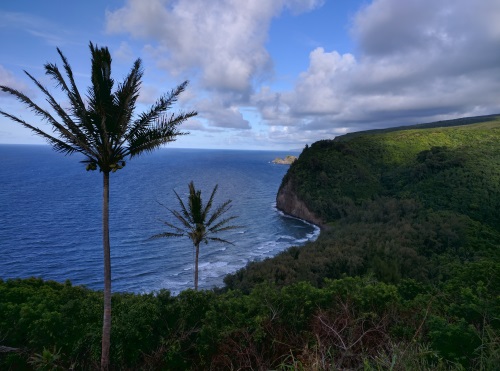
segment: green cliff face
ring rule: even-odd
[[[327,223],[338,220],[347,214],[350,207],[381,197],[418,200],[425,208],[453,211],[492,226],[500,225],[500,173],[500,117],[485,117],[488,121],[469,125],[434,127],[425,124],[422,128],[383,130],[351,134],[331,140],[319,141],[303,151],[298,161],[291,166],[282,183],[280,192],[291,184],[295,195],[309,207],[310,211]],[[457,120],[443,124],[461,123]]]
[[[320,287],[329,279],[369,274],[384,282],[396,283],[403,279],[414,279],[422,282],[435,283],[453,275],[459,265],[482,261],[500,264],[500,117],[489,116],[480,118],[464,119],[407,128],[380,130],[349,134],[335,139],[318,141],[304,150],[285,176],[277,196],[277,207],[287,213],[320,225],[323,230],[318,240],[299,248],[293,247],[272,259],[252,264],[224,280],[230,287],[248,290],[259,282],[270,281],[280,286],[300,281],[308,281]],[[275,267],[281,267],[278,275]]]

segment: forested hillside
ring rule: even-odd
[[[359,133],[317,142],[303,151],[298,160],[290,168],[283,181],[280,192],[287,187],[286,197],[296,197],[304,202],[312,213],[320,219],[324,228],[319,239],[301,249],[292,248],[273,259],[253,264],[225,280],[229,287],[248,290],[257,282],[271,281],[279,285],[306,280],[320,287],[325,278],[339,278],[345,275],[358,275],[371,274],[376,278],[385,282],[397,282],[403,278],[417,279],[422,282],[436,282],[451,274],[455,265],[482,261],[499,262],[500,225],[500,117],[489,116],[481,118],[484,122],[468,125],[433,127],[426,125],[420,128],[379,131]]]
[[[113,295],[113,317],[111,347],[111,369],[223,370],[498,370],[500,356],[500,118],[490,116],[409,128],[357,133],[318,142],[306,148],[291,166],[281,185],[278,205],[297,203],[323,226],[319,239],[302,247],[291,247],[274,258],[252,263],[225,279],[226,287],[209,291],[187,290],[174,297],[167,291],[142,295],[119,293]],[[0,369],[93,369],[99,366],[102,293],[66,284],[30,279],[0,281]]]
[[[421,288],[422,299],[427,294],[431,320],[423,322],[421,342],[430,342],[432,348],[447,359],[451,368],[459,367],[453,361],[470,368],[486,345],[480,341],[481,334],[490,333],[490,355],[495,361],[488,367],[481,365],[480,369],[494,369],[500,362],[500,196],[500,116],[486,116],[405,128],[369,131],[317,142],[305,149],[283,179],[277,205],[299,211],[296,216],[307,218],[312,213],[311,221],[320,221],[323,230],[318,240],[303,247],[292,247],[274,258],[252,263],[240,271],[226,277],[225,281],[229,288],[250,292],[264,282],[283,287],[305,281],[318,288],[325,288],[333,280],[344,280],[348,277],[359,276],[394,285],[400,289],[411,282]],[[307,205],[307,212],[289,205],[290,201]],[[443,294],[452,282],[456,285],[454,294]],[[464,296],[482,298],[483,302],[473,300],[467,304]],[[438,299],[433,311],[430,297]],[[441,331],[447,332],[445,336],[437,335]],[[441,348],[445,343],[448,350]]]

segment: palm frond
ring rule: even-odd
[[[110,116],[113,112],[113,95],[112,90],[114,85],[114,81],[111,77],[111,56],[107,47],[99,48],[90,43],[91,57],[91,79],[92,83],[87,90],[87,98],[89,102],[90,120],[92,121],[93,129],[99,137],[99,145],[103,166],[109,166],[109,158],[112,151],[112,140],[109,139],[113,137],[112,128],[107,125],[112,125],[112,117]]]
[[[23,126],[31,130],[36,134],[44,138],[56,151],[68,154],[70,154],[78,151],[78,149],[66,143],[60,139],[50,135],[45,132],[37,127],[34,126],[17,117],[5,112],[0,110],[0,114],[14,121],[19,123]]]
[[[190,223],[194,223],[194,222],[191,215],[190,214],[183,201],[176,191],[174,189],[174,193],[181,207],[181,211],[183,216],[184,216],[184,219]],[[169,212],[170,210],[173,214],[173,211],[169,209]]]
[[[51,114],[36,104],[28,97],[24,94],[14,89],[4,86],[0,86],[0,90],[8,93],[14,96],[19,101],[29,108],[38,116],[53,126],[59,134],[69,142],[62,146],[57,146],[57,149],[62,152],[69,153],[76,152],[74,151],[82,152],[81,148],[78,146],[77,141],[74,135],[56,120],[52,116]],[[63,143],[64,141],[49,134],[34,126],[29,124],[25,121],[3,111],[0,111],[3,115],[21,124],[25,127],[30,129],[38,135],[40,135],[49,141],[49,143]]]
[[[226,230],[242,228],[241,226],[227,226],[225,225],[238,217],[235,216],[231,216],[219,222],[215,225],[211,227],[209,227],[209,231],[212,233],[218,233]]]
[[[188,184],[189,190],[189,195],[188,199],[189,213],[193,223],[196,224],[204,224],[205,222],[202,212],[203,204],[200,190],[196,190],[193,180]]]
[[[234,246],[234,243],[231,242],[224,239],[219,238],[215,237],[209,237],[206,239],[213,241],[229,244]]]
[[[147,112],[143,112],[139,117],[130,127],[124,139],[124,140],[129,141],[133,141],[135,137],[140,137],[139,132],[143,130],[149,126],[158,119],[161,114],[165,111],[164,104],[164,97],[160,97],[150,108]]]
[[[183,234],[167,232],[165,232],[163,233],[156,234],[150,237],[149,239],[170,238],[171,237],[182,237],[185,235]]]
[[[181,132],[178,127],[182,123],[197,114],[194,110],[193,112],[173,114],[169,115],[161,115],[153,124],[135,131],[133,135],[128,137],[129,147],[126,154],[134,157],[144,152],[150,152],[167,143],[175,141],[177,137],[188,134],[187,132]]]
[[[54,64],[55,70],[46,67],[46,73],[54,77],[58,83],[62,84],[63,90],[67,92],[68,97],[69,97],[72,104],[72,108],[76,109],[75,113],[77,117],[83,118],[85,110],[85,105],[78,89],[74,80],[73,73],[69,63],[67,59],[59,48],[57,48],[58,53],[63,61],[63,66],[67,76],[70,82],[71,88],[69,88],[59,72],[58,68]]]
[[[144,151],[148,151],[156,148],[160,145],[170,141],[175,140],[175,136],[184,134],[177,132],[172,132],[172,128],[178,125],[189,118],[195,116],[197,113],[193,111],[185,113],[179,113],[176,119],[173,115],[169,117],[164,114],[166,113],[178,99],[178,97],[186,88],[188,81],[185,81],[167,94],[161,97],[150,107],[149,111],[142,114],[139,117],[131,126],[124,139],[130,143],[130,153],[132,157]],[[167,137],[165,142],[158,139],[163,137]]]
[[[84,102],[74,80],[72,69],[67,59],[59,48],[57,48],[58,53],[60,56],[63,63],[63,67],[69,80],[70,86],[68,86],[56,64],[46,64],[45,67],[46,75],[52,76],[52,79],[56,81],[56,85],[60,87],[62,91],[66,93],[70,102],[70,109],[74,117],[79,120],[81,129],[85,132],[88,142],[93,144],[93,147],[98,147],[99,143],[99,138],[94,128],[90,119]]]
[[[168,111],[172,106],[178,100],[178,96],[185,90],[189,82],[186,80],[168,93],[159,98],[147,113],[143,113],[134,124],[130,132],[131,136],[135,130],[139,130],[150,125],[153,122],[159,118],[162,113]]]
[[[60,56],[63,63],[63,67],[70,82],[70,86],[67,85],[66,81],[63,77],[56,64],[52,63],[48,63],[44,66],[46,75],[50,76],[56,83],[56,86],[60,87],[62,91],[66,94],[70,101],[71,105],[71,109],[75,117],[82,118],[86,110],[85,105],[74,80],[73,73],[71,68],[67,59],[59,48],[57,48],[57,51]]]
[[[171,223],[164,221],[163,220],[163,224],[172,229],[176,231],[176,233],[185,234],[186,232],[187,231]]]
[[[116,142],[116,148],[123,147],[126,142],[126,132],[131,121],[135,107],[136,102],[139,96],[140,85],[143,74],[143,70],[141,66],[141,60],[137,58],[131,70],[123,82],[118,85],[118,88],[114,95],[114,104],[116,112],[116,126],[115,130],[118,140]]]
[[[44,94],[48,102],[51,106],[56,112],[59,116],[67,125],[69,129],[73,129],[75,125],[67,113],[55,100],[48,90],[35,78],[31,74],[26,71],[24,72]],[[77,129],[77,127],[74,128]]]
[[[203,211],[203,220],[205,221],[211,209],[215,195],[218,189],[218,184],[216,184],[213,189],[208,201]],[[211,219],[206,223],[208,227],[211,223]]]
[[[89,147],[96,147],[97,139],[96,134],[89,120],[88,113],[77,89],[75,85],[75,91],[70,90],[58,68],[55,64],[46,64],[45,66],[46,74],[51,76],[56,83],[67,96],[70,102],[70,111],[75,119],[78,121],[78,129],[82,132],[85,137],[86,141],[89,145]],[[68,70],[69,66],[67,66]]]
[[[224,204],[219,205],[215,211],[214,211],[209,220],[207,223],[207,226],[209,226],[223,214],[227,212],[231,208],[230,204],[232,203],[232,200],[228,200],[223,203]]]
[[[192,223],[177,211],[176,210],[172,210],[171,213],[183,224],[186,229],[191,230],[193,229],[193,227]]]
[[[95,157],[95,154],[92,149],[88,144],[87,135],[81,131],[79,126],[75,123],[67,113],[54,98],[50,93],[39,81],[26,71],[24,71],[25,73],[42,92],[45,96],[47,101],[64,123],[64,125],[60,123],[51,116],[51,119],[46,118],[53,127],[53,130],[59,133],[64,138],[73,145],[80,148],[82,152],[90,156]],[[24,101],[25,105],[26,101]]]

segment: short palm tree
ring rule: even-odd
[[[111,270],[109,228],[109,183],[110,173],[125,167],[125,160],[155,149],[164,144],[175,140],[178,135],[185,134],[180,132],[177,126],[197,113],[195,112],[180,113],[176,115],[167,113],[186,87],[187,81],[160,98],[146,112],[134,117],[134,112],[143,73],[140,59],[136,60],[127,76],[114,90],[114,81],[111,77],[111,56],[107,47],[96,47],[90,42],[91,62],[91,84],[85,97],[81,95],[75,83],[72,70],[66,58],[58,48],[67,80],[55,64],[45,64],[45,74],[52,78],[68,99],[69,108],[63,107],[39,81],[25,71],[27,75],[42,92],[54,112],[50,112],[38,105],[23,93],[6,86],[0,86],[0,90],[10,94],[41,118],[52,126],[53,133],[48,133],[16,116],[0,110],[0,114],[31,130],[45,139],[56,151],[66,154],[80,153],[84,155],[88,170],[95,170],[99,168],[103,175],[103,203],[102,210],[104,269],[104,307],[101,364],[102,369],[109,369],[109,358],[111,323]]]
[[[189,189],[188,206],[184,203],[178,194],[174,191],[180,206],[180,212],[175,210],[168,209],[176,219],[180,222],[181,226],[177,226],[167,222],[162,222],[173,231],[170,231],[154,235],[150,238],[177,237],[188,237],[192,242],[195,248],[194,290],[198,290],[198,268],[200,244],[204,241],[207,245],[209,241],[213,241],[230,244],[234,244],[232,242],[213,236],[221,232],[242,227],[228,224],[238,217],[232,216],[220,219],[230,209],[232,200],[228,200],[217,207],[213,213],[209,215],[218,186],[215,186],[207,203],[204,206],[201,195],[201,190],[196,190],[193,181],[188,184]]]

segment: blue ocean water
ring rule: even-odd
[[[183,149],[164,148],[129,161],[124,169],[111,175],[110,188],[110,227],[113,291],[130,292],[148,292],[166,289],[176,293],[193,286],[194,248],[188,239],[176,238],[149,240],[150,236],[167,230],[161,220],[177,223],[163,205],[172,209],[179,208],[173,189],[184,199],[188,192],[188,183],[192,180],[207,199],[215,184],[220,185],[214,205],[232,199],[232,207],[228,215],[238,216],[234,223],[244,227],[219,235],[235,244],[231,245],[215,243],[201,244],[199,271],[199,288],[209,288],[223,285],[223,277],[252,261],[272,256],[292,245],[300,245],[317,237],[319,229],[302,221],[285,216],[275,209],[275,196],[288,166],[271,164],[272,159],[294,153],[287,152]],[[79,155],[65,156],[55,152],[48,146],[0,145],[0,278],[24,278],[33,276],[63,282],[68,279],[74,284],[81,284],[93,289],[102,289],[102,175],[97,171],[87,173]]]

